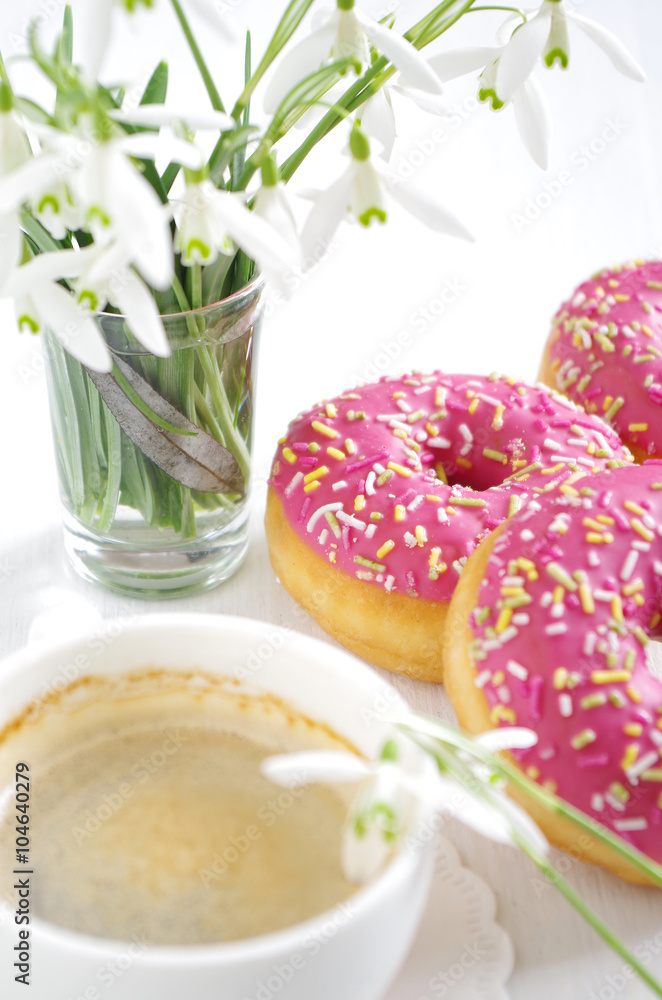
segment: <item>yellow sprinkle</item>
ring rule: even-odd
[[[407,430],[400,429],[396,429],[392,431],[393,436],[402,440],[406,440],[408,436]]]
[[[628,425],[628,429],[630,433],[644,432],[648,430],[648,423],[632,423]]]
[[[568,590],[572,592],[577,591],[578,587],[577,583],[572,578],[557,562],[550,562],[545,568],[547,573],[560,584]]]
[[[568,678],[568,670],[564,667],[559,667],[555,669],[553,677],[553,685],[556,690],[563,690],[566,686]]]
[[[630,300],[630,296],[625,294],[617,293],[613,296],[616,302],[626,302]]]
[[[435,391],[435,407],[443,407],[445,402],[447,389],[443,387],[438,386]]]
[[[624,755],[621,761],[621,768],[626,771],[634,764],[637,759],[639,752],[639,748],[637,744],[629,744],[626,748]]]
[[[311,442],[308,446],[308,451],[312,454],[313,454],[317,453],[320,449],[320,445],[316,442]]]
[[[505,673],[501,670],[499,670],[494,673],[492,680],[493,686],[497,687],[501,686],[505,681]]]
[[[364,494],[360,494],[355,497],[354,506],[355,511],[361,511],[365,507],[366,501]]]
[[[492,428],[496,430],[502,429],[503,425],[503,415],[505,411],[505,406],[502,404],[500,404],[496,407],[494,417],[492,423]]]
[[[558,585],[554,588],[553,595],[553,603],[558,604],[563,603],[565,594],[565,589],[562,585]]]
[[[588,517],[584,517],[582,521],[582,525],[584,526],[603,533],[605,529],[602,523],[600,523],[592,518]]]
[[[311,425],[314,430],[332,439],[337,438],[339,435],[338,431],[321,422],[322,421],[314,420]]]
[[[638,737],[642,735],[643,730],[643,726],[639,723],[627,723],[623,728],[623,732],[627,735],[633,737]]]
[[[633,702],[637,704],[642,701],[642,697],[638,690],[632,686],[629,686],[625,689],[628,695]]]
[[[645,510],[641,506],[630,500],[626,500],[623,504],[624,508],[640,517],[645,514]],[[631,424],[630,430],[632,426]]]
[[[633,518],[629,521],[631,526],[645,541],[650,542],[655,539],[655,534],[649,529],[637,518]]]
[[[615,350],[614,344],[610,341],[606,335],[599,332],[594,332],[594,338],[600,345],[602,349],[606,353],[613,353]]]
[[[600,514],[596,516],[596,521],[609,526],[613,526],[615,523],[615,519],[607,515]]]
[[[379,486],[383,486],[392,478],[393,474],[392,470],[387,469],[378,477],[376,481]]]
[[[312,482],[328,474],[329,470],[327,466],[322,466],[312,471],[304,476],[304,483],[307,484]]]
[[[417,542],[420,547],[426,544],[428,539],[426,530],[422,525],[417,525],[415,529],[415,537]]]
[[[626,803],[630,800],[630,794],[622,783],[618,782],[613,782],[609,787],[610,793],[621,802]]]
[[[608,421],[613,419],[619,409],[623,406],[625,401],[624,398],[619,396],[611,404],[607,409],[605,413],[605,417]]]
[[[612,599],[611,604],[611,612],[614,619],[618,622],[623,622],[623,612],[622,603],[621,599],[619,595],[615,595]]]
[[[614,536],[610,533],[607,532],[603,534],[592,532],[588,532],[585,537],[587,542],[591,544],[611,544],[614,540]]]
[[[517,720],[516,713],[511,709],[501,704],[497,704],[492,709],[490,713],[490,720],[493,725],[497,725],[501,721],[507,722],[513,725]]]
[[[313,491],[321,485],[319,481],[316,480],[304,486],[304,492],[308,493]]]
[[[565,468],[565,463],[558,463],[552,467],[544,468],[540,470],[542,475],[546,475],[553,474]]]
[[[430,423],[425,424],[425,428],[430,436],[434,437],[438,436],[439,432],[438,428]]]
[[[607,701],[607,696],[601,692],[597,692],[583,697],[580,701],[580,706],[584,709],[590,709],[604,705]]]
[[[571,744],[574,749],[581,749],[586,746],[595,741],[596,737],[596,733],[590,729],[586,729],[572,737]]]
[[[412,475],[412,471],[394,462],[388,462],[387,468],[397,473],[402,476],[406,477],[410,477]]]
[[[436,567],[439,561],[441,554],[441,550],[438,546],[431,549],[429,560],[429,567]]]
[[[503,607],[501,610],[496,625],[496,632],[499,633],[503,632],[509,626],[512,615],[512,609]]]
[[[524,594],[524,589],[520,586],[505,586],[501,588],[501,592],[502,596],[518,596]]]
[[[395,542],[392,540],[388,540],[377,550],[377,558],[381,559],[391,551],[395,546]]]
[[[483,456],[492,460],[499,462],[504,465],[507,464],[508,459],[506,454],[500,451],[487,447],[483,448]]]
[[[657,768],[653,769],[648,769],[641,773],[641,777],[643,780],[659,782],[662,781],[662,768]]]
[[[630,680],[630,675],[628,671],[624,670],[597,670],[592,672],[591,677],[593,684],[602,684],[622,682]]]
[[[441,503],[441,498],[435,495],[426,495],[425,498],[427,500],[434,503]]]
[[[383,519],[383,514],[375,511],[370,514],[370,519],[374,521],[379,521]]]
[[[344,453],[340,450],[332,446],[328,446],[326,450],[329,455],[334,458],[338,460],[342,460],[346,457]]]
[[[480,399],[476,397],[470,402],[468,409],[468,413],[472,415],[474,414],[480,403]]]
[[[472,468],[472,464],[471,461],[462,456],[456,456],[456,464],[468,469]]]
[[[588,583],[584,582],[579,585],[579,596],[583,611],[588,614],[593,614],[595,611],[595,605],[592,593]]]
[[[571,495],[575,496],[579,496],[579,492],[573,487],[568,485],[566,482],[559,487],[559,491],[562,493]]]
[[[326,403],[326,411],[327,417],[331,418],[335,418],[337,415],[337,407],[332,403]]]
[[[283,456],[288,463],[292,464],[297,462],[297,456],[288,446],[283,449]]]
[[[400,522],[405,520],[406,514],[405,506],[401,504],[397,504],[394,511],[394,517],[396,521]]]

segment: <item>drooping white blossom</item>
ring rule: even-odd
[[[400,35],[375,21],[356,7],[353,0],[337,0],[336,9],[322,20],[309,36],[290,49],[280,62],[265,92],[264,107],[270,113],[274,111],[289,91],[305,77],[309,75],[330,59],[351,59],[361,71],[370,66],[371,44],[405,75],[411,86],[435,94],[441,92],[439,82],[424,58],[412,44]]]
[[[371,155],[369,139],[355,123],[350,134],[349,151],[350,163],[340,178],[324,191],[314,196],[314,203],[303,230],[302,237],[304,253],[312,253],[316,247],[330,240],[341,221],[352,217],[366,227],[374,220],[383,223],[387,220],[389,198],[399,202],[407,211],[432,229],[469,240],[473,238],[462,222],[439,202],[391,172],[382,162]]]
[[[261,218],[289,244],[297,262],[301,254],[301,243],[294,211],[290,199],[286,185],[280,179],[277,166],[273,157],[268,155],[263,163],[261,171],[262,183],[254,197],[253,208],[255,215]]]

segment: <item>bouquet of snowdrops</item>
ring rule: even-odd
[[[544,0],[532,11],[459,0],[444,0],[402,34],[394,16],[373,20],[350,0],[337,0],[333,11],[313,11],[312,27],[301,25],[315,0],[290,0],[261,58],[253,59],[250,33],[238,41],[234,23],[209,0],[162,0],[144,17],[156,19],[169,1],[208,94],[209,108],[183,107],[168,92],[168,67],[160,62],[141,95],[99,80],[99,66],[110,42],[111,0],[94,4],[95,28],[78,60],[72,59],[75,24],[69,8],[54,47],[47,50],[36,24],[30,32],[28,58],[48,82],[54,97],[48,107],[12,87],[12,64],[0,61],[0,294],[13,297],[20,330],[47,333],[51,397],[64,503],[76,523],[106,536],[125,515],[182,541],[199,536],[211,515],[230,520],[245,500],[250,468],[250,347],[232,351],[227,318],[208,320],[206,310],[230,300],[232,327],[259,295],[264,277],[278,287],[347,218],[366,226],[386,222],[391,198],[431,228],[457,237],[470,236],[461,221],[433,195],[396,176],[387,166],[396,136],[396,98],[406,97],[431,114],[443,112],[442,82],[469,73],[477,74],[479,98],[497,111],[512,103],[523,142],[540,166],[547,164],[550,128],[545,96],[534,72],[537,65],[567,67],[571,31],[585,31],[624,75],[643,80],[641,69],[616,38],[598,24],[567,9],[565,0]],[[290,202],[289,183],[310,151],[338,126],[347,133],[346,160],[330,187],[312,196],[312,206],[302,226]],[[186,11],[189,3],[235,41],[245,49],[245,74],[233,103],[226,103],[199,48]],[[508,14],[492,48],[455,49],[433,45],[469,14],[493,10]],[[279,162],[279,145],[297,123],[305,126],[291,155]],[[122,0],[128,17],[139,0]]]

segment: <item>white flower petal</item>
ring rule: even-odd
[[[474,237],[457,216],[417,187],[389,173],[384,176],[385,182],[392,197],[396,200],[411,214],[433,230],[441,232],[473,242]]]
[[[364,105],[361,112],[361,126],[368,135],[377,139],[383,148],[382,156],[386,161],[390,159],[397,134],[395,117],[388,91],[385,85],[371,98]]]
[[[29,160],[0,179],[0,214],[23,204],[37,190],[42,190],[57,182],[66,170],[63,159],[57,155],[46,153]]]
[[[166,133],[157,134],[146,132],[137,132],[115,141],[117,146],[130,156],[136,158],[155,159],[161,155],[190,169],[197,170],[201,168],[205,161],[204,154],[195,144]]]
[[[114,0],[94,0],[94,3],[83,3],[76,10],[74,41],[74,64],[81,66],[84,77],[88,83],[96,83],[111,33],[111,19]]]
[[[24,164],[32,155],[29,143],[23,126],[15,112],[11,111],[0,112],[0,176],[3,176]]]
[[[512,826],[528,844],[532,848],[540,854],[546,855],[549,851],[549,843],[537,825],[524,809],[505,795],[501,795],[499,799],[499,808],[501,812],[505,813]]]
[[[373,825],[362,837],[358,838],[349,824],[343,831],[341,850],[341,863],[344,876],[352,884],[359,885],[368,881],[382,869],[393,852],[393,847],[388,844],[379,828]]]
[[[434,115],[443,115],[447,113],[449,109],[448,105],[445,99],[442,95],[434,95],[406,86],[396,83],[390,87],[391,92],[395,92],[412,101],[422,110],[427,113]]]
[[[126,318],[128,327],[139,342],[151,353],[159,357],[169,357],[171,352],[163,323],[154,298],[145,284],[130,268],[126,268],[124,273],[108,283],[109,299]]]
[[[236,42],[241,34],[238,22],[230,12],[225,9],[226,5],[218,0],[187,0],[190,5],[211,28],[219,32],[229,42]]]
[[[61,286],[53,282],[46,282],[35,293],[38,297],[39,312],[42,323],[47,326],[72,356],[92,370],[109,372],[112,367],[112,358],[98,325],[93,318],[77,304],[72,294]]]
[[[261,762],[261,771],[264,776],[276,784],[287,787],[295,780],[302,783],[340,783],[364,780],[372,771],[367,762],[354,754],[338,751],[327,751],[321,750],[285,754],[269,757]]]
[[[281,274],[288,270],[294,262],[294,253],[286,241],[262,219],[246,208],[229,192],[217,191],[212,206],[233,241],[251,258],[257,262],[261,270],[276,275]]]
[[[351,167],[333,184],[317,198],[309,214],[303,229],[302,236],[303,251],[306,257],[313,255],[321,247],[326,247],[334,234],[340,222],[346,219],[352,196],[352,172]]]
[[[306,38],[288,51],[278,65],[265,91],[263,102],[264,110],[270,114],[274,112],[291,89],[316,70],[329,59],[336,34],[337,18],[334,16],[323,26],[315,30]]]
[[[356,16],[370,41],[396,66],[413,86],[430,93],[441,93],[441,82],[422,54],[408,41],[404,37],[380,24],[355,9]]]
[[[541,56],[549,35],[551,24],[551,12],[548,6],[544,4],[539,13],[521,27],[516,30],[500,56],[496,76],[496,90],[499,98],[504,102],[509,101],[525,80],[529,77]]]
[[[429,64],[441,81],[446,82],[482,69],[500,55],[502,48],[490,47],[470,47],[441,53],[430,58]]]
[[[109,116],[116,122],[146,127],[159,128],[163,126],[170,126],[182,122],[194,129],[225,131],[236,127],[236,122],[227,114],[213,110],[199,109],[191,106],[178,110],[165,105],[153,104],[144,104],[131,109],[113,109],[108,112]]]
[[[0,295],[8,280],[11,278],[12,273],[19,263],[22,244],[22,239],[19,216],[14,210],[0,215]]]
[[[38,254],[20,267],[15,270],[8,283],[7,290],[13,296],[27,295],[45,283],[54,282],[62,278],[70,279],[78,277],[82,271],[85,265],[84,251],[68,250],[60,250]]]
[[[545,171],[548,166],[551,143],[552,127],[551,113],[543,89],[532,75],[513,96],[513,104],[517,126],[524,145],[536,163]]]
[[[568,10],[567,15],[607,56],[618,71],[638,82],[645,82],[646,74],[640,65],[618,39],[618,38],[600,24],[592,20]]]
[[[297,259],[301,256],[301,245],[295,217],[287,193],[287,188],[281,181],[275,186],[267,187],[261,186],[255,196],[253,207],[254,214],[265,220],[288,243]]]

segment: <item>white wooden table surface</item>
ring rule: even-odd
[[[323,396],[332,396],[359,379],[414,368],[487,373],[494,369],[533,379],[552,312],[577,282],[603,265],[635,257],[662,255],[662,131],[660,127],[662,7],[656,0],[584,0],[572,6],[603,21],[633,49],[650,75],[645,87],[622,79],[584,37],[575,37],[572,71],[540,74],[553,106],[557,137],[548,174],[531,164],[519,144],[510,110],[496,116],[477,105],[467,80],[448,90],[449,113],[432,121],[404,104],[393,168],[443,197],[477,234],[475,245],[432,236],[395,211],[389,228],[363,232],[346,227],[331,244],[327,257],[304,277],[290,302],[271,302],[265,323],[260,358],[251,549],[235,579],[207,595],[165,604],[132,601],[101,592],[75,578],[64,559],[44,381],[38,342],[12,333],[9,310],[0,302],[0,483],[0,655],[21,647],[35,615],[78,594],[107,616],[133,616],[156,610],[226,613],[258,618],[326,638],[276,583],[268,559],[261,521],[270,459],[277,439],[296,412]],[[525,859],[449,823],[448,830],[467,864],[484,877],[498,896],[499,919],[512,936],[518,963],[509,987],[515,1000],[644,998],[650,993],[623,974],[622,962],[606,950],[554,890],[540,881]],[[554,855],[574,885],[662,976],[662,896],[653,891],[628,887],[604,873]],[[117,69],[138,81],[166,49],[173,55],[175,33],[165,0],[160,0],[159,27],[147,41],[126,29]],[[6,56],[20,50],[29,11],[42,12],[47,32],[63,9],[58,0],[17,4],[0,0],[0,44]],[[414,708],[451,717],[443,688],[390,677]],[[236,19],[253,25],[256,52],[276,14],[274,0],[236,0]],[[204,48],[223,81],[242,60],[204,32]],[[194,72],[188,63],[171,77],[192,101],[201,95]],[[399,4],[403,27],[414,21],[427,7],[419,0]],[[335,159],[319,154],[313,163],[332,177]],[[491,41],[476,14],[471,26],[485,44]],[[364,8],[384,14],[387,5],[365,1]],[[468,28],[456,36],[466,44]],[[16,79],[27,79],[18,65]]]

